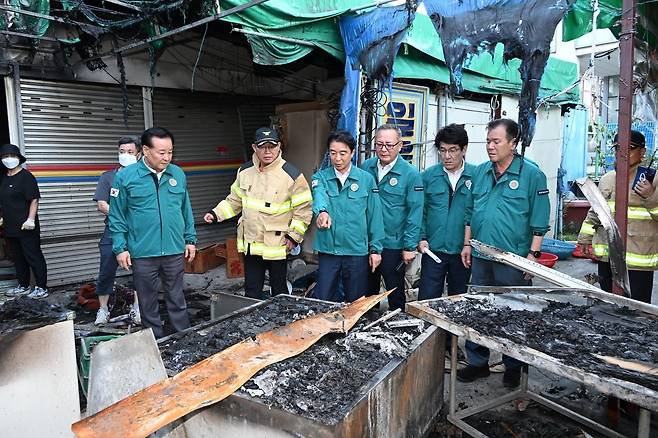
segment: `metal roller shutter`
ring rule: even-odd
[[[144,125],[141,89],[129,88],[129,109],[128,124],[124,123],[123,102],[121,89],[117,86],[21,79],[20,86],[25,145],[28,168],[37,178],[42,196],[39,209],[41,225],[42,246],[48,266],[49,286],[89,280],[97,276],[99,258],[97,244],[103,229],[103,216],[98,212],[92,199],[99,175],[117,164],[116,140],[122,135],[141,133]]]
[[[154,125],[168,128],[175,136],[174,161],[186,171],[191,201],[195,217],[199,247],[223,241],[228,237],[235,235],[236,221],[210,225],[203,223],[202,216],[228,194],[239,166],[245,161],[243,137],[237,107],[238,99],[209,93],[199,94],[178,90],[158,89],[153,92],[153,115]]]

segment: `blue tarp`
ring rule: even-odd
[[[586,170],[588,155],[587,133],[589,121],[588,120],[588,111],[584,108],[572,108],[564,115],[563,122],[563,133],[562,158],[559,175],[562,179],[558,181],[558,192],[565,193],[569,191],[568,182],[586,176]]]

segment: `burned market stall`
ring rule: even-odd
[[[239,433],[265,433],[269,436],[355,436],[423,436],[442,406],[444,340],[441,331],[412,316],[398,315],[385,322],[366,328],[370,322],[366,317],[347,335],[327,335],[301,355],[272,365],[256,375],[238,391],[225,400],[187,417],[184,424],[187,436],[205,436],[211,431],[220,431],[228,436]],[[287,296],[278,296],[270,300],[232,313],[220,319],[161,340],[159,345],[165,366],[170,374],[175,374],[208,357],[245,339],[317,313],[336,310],[337,304]]]

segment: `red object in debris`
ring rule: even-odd
[[[593,259],[595,258],[591,255],[593,254],[593,250],[592,245],[588,245],[588,254],[584,253],[583,252],[581,246],[582,245],[577,245],[572,254],[573,257],[580,258],[586,258]]]
[[[82,306],[91,311],[98,310],[100,307],[100,303],[98,297],[95,292],[95,285],[91,284],[86,284],[81,287],[77,296],[77,303]]]
[[[537,261],[539,263],[547,267],[552,268],[558,260],[558,256],[554,254],[546,252],[542,252],[541,255]]]

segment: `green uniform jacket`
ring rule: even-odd
[[[422,220],[423,206],[423,188],[422,179],[419,171],[405,160],[399,156],[394,166],[383,178],[378,184],[380,201],[382,206],[383,221],[386,226],[385,236],[383,242],[383,247],[387,249],[394,249],[414,251],[420,239],[420,228]],[[364,162],[361,167],[372,175],[377,182],[378,175],[377,156]]]
[[[486,162],[480,165],[474,170],[472,178],[471,200],[466,214],[466,221],[471,227],[472,238],[482,242],[524,257],[528,255],[533,235],[544,235],[549,229],[550,204],[548,194],[546,176],[534,162],[515,156],[510,166],[496,183],[492,162]]]
[[[425,197],[424,210],[421,233],[421,240],[427,240],[431,250],[452,254],[460,254],[463,247],[464,240],[465,218],[467,208],[471,200],[472,176],[476,166],[469,163],[464,163],[464,170],[453,191],[447,174],[441,162],[424,171],[422,175]]]
[[[180,254],[184,253],[186,243],[196,244],[196,235],[192,210],[187,188],[185,174],[177,165],[169,164],[162,175],[158,184],[154,174],[149,170],[142,160],[137,163],[124,169],[116,175],[110,194],[109,226],[115,255],[128,250],[132,258],[145,258]]]
[[[331,227],[327,229],[318,229],[314,240],[314,251],[333,255],[358,256],[367,255],[371,252],[381,253],[383,246],[384,232],[381,206],[379,196],[379,190],[372,175],[353,165],[344,186],[339,190],[340,181],[335,174],[334,167],[329,167],[314,174],[312,178],[313,204],[313,212],[317,215],[324,210],[331,216]]]

